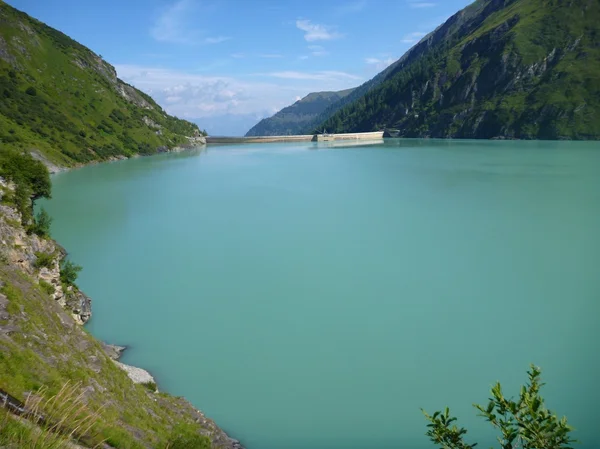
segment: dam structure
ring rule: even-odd
[[[384,131],[377,131],[373,132],[355,133],[331,134],[319,134],[297,135],[269,136],[236,137],[220,136],[206,136],[206,144],[223,144],[246,143],[264,143],[287,142],[294,142],[311,141],[315,142],[326,141],[353,140],[365,140],[382,139]]]

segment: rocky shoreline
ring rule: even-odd
[[[21,217],[16,209],[0,202],[0,253],[5,262],[17,268],[26,276],[34,280],[72,319],[65,315],[61,320],[64,326],[83,326],[92,316],[91,299],[76,287],[71,285],[65,288],[60,279],[60,262],[67,256],[67,252],[57,242],[27,232],[21,224]],[[195,416],[195,420],[208,432],[214,447],[233,449],[244,449],[240,442],[230,437],[211,420],[184,399],[178,399],[181,403],[181,412]],[[125,372],[133,383],[146,385],[152,393],[158,393],[154,377],[144,369],[124,364],[118,360],[126,349],[126,347],[99,342],[103,353],[118,367]],[[0,177],[0,199],[9,191],[14,190],[14,186]],[[5,326],[4,332],[9,334],[15,330],[9,326]],[[40,266],[41,255],[48,255],[44,259],[44,266]],[[159,394],[155,399],[160,402]]]
[[[55,174],[67,171],[71,169],[81,168],[88,165],[92,165],[110,162],[115,162],[130,159],[124,155],[111,156],[105,160],[92,161],[87,164],[79,164],[73,167],[69,168],[57,165],[49,160],[40,152],[36,150],[29,151],[33,158],[43,163],[51,174]],[[188,143],[184,143],[171,148],[164,146],[156,148],[157,154],[185,151],[206,145],[206,137],[199,135],[198,136],[186,137],[188,139]],[[154,154],[144,155],[137,153],[131,157],[151,156]]]

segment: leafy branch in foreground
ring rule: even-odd
[[[501,449],[573,449],[569,444],[577,442],[568,435],[574,429],[567,424],[566,417],[558,418],[556,414],[545,408],[544,401],[539,392],[544,383],[541,382],[541,369],[532,365],[528,373],[529,383],[521,388],[518,400],[508,399],[504,397],[500,383],[496,383],[491,390],[492,395],[487,406],[474,405],[480,412],[479,416],[483,417],[500,431],[501,435],[498,439]],[[464,442],[463,437],[468,431],[454,424],[457,419],[450,415],[450,411],[447,407],[444,412],[436,412],[432,415],[422,411],[429,422],[426,435],[436,444],[441,445],[442,449],[473,449],[478,443],[468,444]]]

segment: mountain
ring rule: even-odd
[[[596,0],[478,0],[452,17],[423,39],[394,64],[379,75],[380,81],[364,94],[343,105],[331,105],[336,111],[317,125],[333,132],[354,132],[396,127],[400,136],[453,138],[600,139],[600,36],[600,3]]]
[[[271,117],[263,119],[246,133],[246,137],[253,136],[268,136],[301,134],[302,130],[313,123],[319,116],[324,111],[332,104],[337,102],[352,93],[353,89],[348,89],[336,92],[328,91],[311,93],[300,100],[296,101],[294,104],[283,109]]]
[[[68,166],[118,157],[127,157],[137,153],[147,154],[190,143],[185,136],[200,137],[199,126],[168,115],[147,95],[118,79],[115,69],[100,56],[58,31],[0,1],[0,141],[3,147],[35,150],[46,159],[56,164]]]

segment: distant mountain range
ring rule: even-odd
[[[412,48],[401,58],[371,80],[344,97],[330,104],[298,133],[307,133],[323,129],[333,132],[361,132],[392,128],[400,136],[413,137],[465,138],[576,139],[600,139],[600,2],[596,0],[478,0],[454,15]]]
[[[341,90],[343,91],[333,92],[328,91],[311,93],[300,100],[276,113],[271,117],[263,119],[246,133],[246,136],[259,136],[288,135],[299,134],[304,129],[311,126],[324,110],[325,111],[330,105],[335,104],[350,94],[354,89]]]

